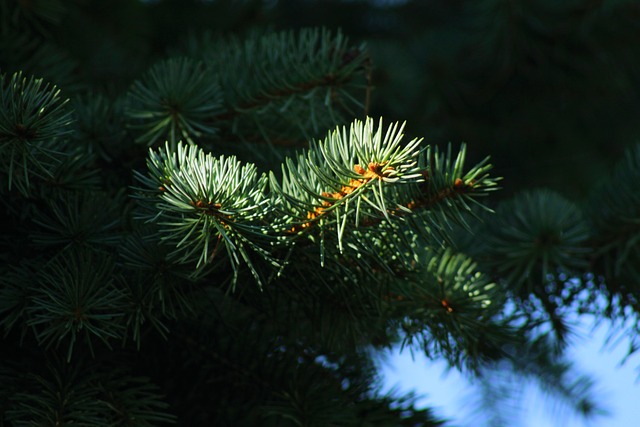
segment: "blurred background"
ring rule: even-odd
[[[637,355],[630,358],[623,363],[630,343],[627,337],[622,336],[612,341],[607,340],[612,325],[607,322],[598,325],[591,319],[575,319],[575,334],[572,345],[568,350],[568,356],[582,372],[592,377],[595,382],[596,395],[609,413],[587,420],[577,415],[563,402],[547,394],[535,383],[522,378],[512,378],[516,385],[509,389],[509,395],[501,396],[498,404],[512,427],[629,427],[637,425],[640,418],[640,407],[637,400],[640,395],[639,369],[640,359]],[[416,394],[419,404],[433,409],[438,416],[450,419],[458,426],[490,426],[493,414],[490,409],[482,407],[485,399],[496,397],[483,395],[483,390],[469,376],[449,368],[445,362],[429,360],[421,354],[395,349],[381,356],[380,365],[383,376],[383,391],[389,393],[399,393],[412,392]]]

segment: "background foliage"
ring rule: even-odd
[[[446,361],[486,385],[482,403],[493,412],[490,425],[509,425],[500,405],[513,375],[533,378],[584,416],[595,417],[601,409],[589,379],[575,372],[563,352],[572,329],[566,318],[573,312],[615,321],[615,331],[632,336],[630,354],[638,347],[640,203],[635,187],[640,169],[638,142],[640,4],[636,1],[257,1],[0,1],[0,186],[2,210],[0,246],[0,425],[110,425],[351,426],[443,425],[430,410],[416,408],[413,396],[379,395],[375,351],[398,344]]]

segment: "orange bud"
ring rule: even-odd
[[[354,167],[355,172],[361,175],[364,175],[366,171],[363,167],[358,164],[355,164]]]

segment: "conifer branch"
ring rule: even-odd
[[[204,53],[197,52],[213,70],[218,73],[224,91],[226,111],[213,116],[213,120],[229,129],[228,133],[243,140],[286,141],[295,136],[301,142],[311,139],[327,129],[345,122],[348,117],[361,116],[367,109],[370,67],[368,56],[363,46],[349,46],[347,38],[339,32],[333,33],[325,29],[303,29],[299,33],[283,32],[251,37],[241,40],[233,38],[214,42],[209,46],[203,47]]]
[[[179,142],[175,153],[167,142],[164,150],[150,151],[148,161],[149,175],[135,174],[144,187],[138,189],[136,196],[140,201],[143,209],[139,218],[158,224],[162,240],[175,247],[174,254],[179,254],[181,263],[195,263],[196,270],[211,262],[224,250],[235,273],[233,283],[237,277],[238,267],[241,262],[245,263],[260,284],[263,280],[253,265],[248,249],[277,266],[277,261],[271,256],[267,249],[274,237],[268,219],[271,209],[266,192],[266,176],[258,177],[255,165],[251,164],[242,165],[235,157],[224,157],[216,158],[195,146],[184,146]]]
[[[552,74],[552,65],[595,82],[605,95],[625,92],[616,121],[630,118],[637,78],[609,64],[635,69],[625,44],[636,46],[630,26],[615,51],[605,55],[608,80],[586,71],[581,52],[571,50],[577,69],[556,56],[563,49],[588,44],[567,34],[563,17],[542,25],[535,7],[525,7],[534,17],[516,16],[526,44],[507,39],[508,55],[494,62],[510,14],[461,17],[465,31],[446,25],[448,42],[426,56],[408,42],[405,56],[384,66],[385,40],[375,37],[376,76],[364,44],[352,44],[341,32],[319,28],[257,33],[225,14],[232,10],[259,22],[282,6],[228,2],[130,2],[126,8],[91,8],[77,2],[0,2],[0,98],[0,330],[0,424],[147,426],[178,422],[182,425],[372,425],[386,427],[442,424],[410,396],[377,396],[377,373],[369,350],[402,344],[481,377],[507,360],[520,378],[535,378],[588,417],[596,413],[591,382],[573,378],[561,354],[570,331],[565,315],[573,309],[626,323],[618,329],[633,333],[630,352],[637,351],[639,247],[637,186],[640,150],[631,151],[609,181],[593,195],[588,208],[548,190],[521,193],[491,211],[484,200],[498,187],[488,159],[468,165],[466,145],[441,150],[418,139],[404,140],[404,125],[366,118],[374,82],[384,98],[386,76],[406,86],[374,109],[426,125],[434,139],[463,136],[477,143],[524,140],[570,139],[582,142],[579,126],[587,116],[537,117],[540,99],[517,103],[503,94],[531,93],[537,81],[549,82],[567,100],[577,89],[585,98],[590,122],[603,100]],[[172,44],[191,28],[173,29],[178,13],[188,22],[243,36],[192,38],[182,49]],[[592,12],[571,16],[595,41],[605,33]],[[394,23],[403,13],[428,7],[416,3],[374,9]],[[348,31],[366,37],[370,14],[353,14],[363,19]],[[542,54],[562,23],[561,35],[548,62]],[[479,29],[480,49],[467,43],[468,28]],[[607,138],[625,140],[610,126],[596,126]],[[626,12],[626,8],[610,6],[605,16]],[[427,40],[443,31],[428,25]],[[570,10],[558,5],[556,19]],[[162,35],[139,29],[163,28]],[[73,98],[66,102],[58,87]],[[558,127],[542,129],[551,120]]]
[[[494,269],[499,276],[504,278],[515,293],[526,297],[538,286],[544,286],[548,280],[549,275],[554,276],[559,272],[578,274],[587,267],[590,253],[587,243],[591,233],[579,209],[570,202],[559,195],[545,190],[523,193],[515,199],[501,205],[493,219],[487,222],[486,245],[480,258],[490,269]]]
[[[129,123],[129,127],[139,132],[136,142],[152,146],[159,140],[167,140],[172,148],[176,148],[178,142],[183,140],[192,144],[197,139],[214,136],[218,130],[211,117],[223,109],[221,88],[215,75],[202,63],[186,58],[172,58],[155,65],[142,79],[135,82],[127,96],[125,113]]]
[[[637,222],[640,215],[640,198],[634,184],[640,177],[640,146],[636,145],[625,152],[625,158],[617,164],[611,177],[603,182],[591,195],[589,202],[588,209],[590,224],[593,230],[592,244],[596,249],[593,262],[595,268],[602,271],[614,291],[633,292],[635,278],[640,272],[637,267],[640,260],[640,252],[637,245],[640,240],[640,227]]]
[[[30,177],[48,177],[50,168],[60,162],[65,153],[60,144],[60,138],[70,133],[71,114],[66,108],[67,100],[60,99],[60,90],[32,77],[28,79],[18,71],[9,80],[5,74],[0,75],[0,166],[8,178],[8,190],[15,184],[20,191],[26,194],[30,187]]]

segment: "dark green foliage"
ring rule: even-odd
[[[167,404],[162,401],[156,387],[149,383],[148,378],[133,377],[119,367],[100,366],[97,370],[87,359],[75,359],[72,364],[55,358],[44,361],[30,359],[32,366],[28,373],[10,369],[3,376],[3,387],[12,394],[7,395],[8,409],[5,413],[5,421],[10,425],[24,426],[33,425],[63,425],[67,424],[87,426],[150,426],[174,422],[175,417],[165,412]]]
[[[477,369],[486,358],[492,359],[499,356],[502,350],[493,344],[503,341],[518,342],[515,331],[498,321],[496,317],[503,311],[506,299],[503,290],[487,276],[478,271],[477,266],[473,260],[462,254],[455,254],[448,250],[441,254],[426,254],[419,260],[424,269],[418,272],[391,296],[401,303],[398,308],[400,314],[406,316],[402,321],[402,328],[406,334],[404,345],[417,341],[422,349],[430,356],[443,355],[453,366]]]
[[[417,408],[414,396],[380,395],[375,352],[396,345],[443,359],[486,386],[482,402],[498,414],[512,378],[529,378],[587,418],[601,411],[590,380],[574,372],[562,353],[571,334],[567,317],[575,311],[617,321],[637,345],[637,325],[640,204],[635,188],[640,168],[640,149],[631,149],[612,175],[583,202],[596,174],[640,133],[630,119],[637,111],[637,65],[629,51],[637,42],[634,2],[459,2],[303,2],[161,1],[31,2],[0,0],[0,328],[0,425],[152,426],[172,423],[188,426],[443,426],[430,410]],[[504,181],[500,181],[485,155],[494,153]],[[539,189],[560,171],[567,173],[552,189]],[[610,23],[620,18],[619,38]],[[319,25],[290,29],[317,19]],[[601,160],[602,146],[614,148]],[[371,119],[382,112],[393,120]],[[574,158],[588,163],[572,169]],[[466,139],[468,144],[443,144]]]
[[[139,132],[135,142],[153,145],[159,141],[169,141],[171,148],[175,150],[178,141],[185,141],[193,144],[195,139],[209,138],[216,134],[217,130],[211,119],[222,112],[222,95],[220,86],[216,80],[216,74],[200,63],[188,58],[172,58],[154,66],[139,80],[134,83],[127,97],[125,113],[130,127]]]
[[[121,319],[124,315],[125,303],[125,296],[116,283],[118,277],[114,275],[113,261],[104,255],[97,259],[88,252],[71,252],[53,259],[43,268],[33,284],[33,293],[30,299],[30,306],[26,308],[27,325],[33,329],[37,341],[45,347],[62,345],[67,348],[67,360],[70,360],[76,341],[81,341],[93,354],[94,341],[99,340],[111,347],[110,341],[123,336],[124,325]]]
[[[72,248],[77,248],[98,250],[117,244],[120,238],[117,232],[121,215],[123,200],[122,194],[118,197],[113,198],[106,194],[97,192],[62,192],[58,198],[45,200],[44,205],[33,213],[33,228],[29,236],[34,245],[43,248],[53,248],[62,251]]]
[[[35,177],[43,179],[51,176],[50,169],[60,162],[63,155],[60,138],[70,133],[71,114],[65,107],[67,100],[61,99],[59,90],[42,81],[33,77],[27,78],[19,72],[9,77],[5,75],[0,76],[0,155],[3,170],[7,170],[8,188],[11,189],[14,185],[24,193],[29,192],[30,182]]]
[[[638,244],[640,237],[640,229],[638,225],[637,218],[640,213],[640,199],[635,184],[640,178],[640,146],[636,146],[626,154],[625,159],[616,166],[611,177],[600,185],[591,198],[589,208],[591,215],[594,238],[597,245],[602,245],[598,251],[598,261],[602,262],[607,279],[615,286],[621,286],[620,292],[624,293],[628,292],[635,293],[638,283],[634,278],[638,277],[640,261],[640,248]]]
[[[569,275],[578,273],[587,267],[590,249],[586,246],[591,233],[588,225],[577,207],[559,195],[548,191],[539,190],[521,193],[513,199],[503,203],[497,211],[496,216],[487,222],[486,239],[480,256],[489,267],[517,287],[525,286],[522,295],[528,295],[536,284],[543,283],[549,275],[561,271]]]
[[[348,121],[352,118],[361,116],[365,112],[368,100],[370,64],[364,46],[353,46],[341,32],[333,33],[325,29],[304,29],[299,32],[285,32],[249,37],[246,41],[233,38],[198,43],[188,47],[191,53],[201,57],[219,77],[224,93],[226,112],[220,116],[233,135],[245,141],[254,143],[265,140],[277,145],[300,145],[305,141],[320,135],[337,123]],[[301,113],[309,119],[304,121],[294,119]]]

